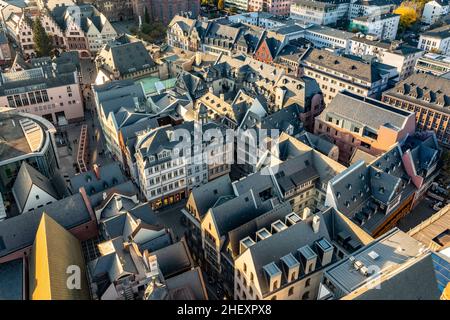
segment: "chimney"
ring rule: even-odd
[[[224,93],[220,93],[220,99],[225,101],[225,98]]]
[[[102,196],[103,200],[106,200],[107,196],[107,193],[105,192],[103,192]]]
[[[310,208],[307,207],[306,209],[305,207],[302,213],[302,217],[301,215],[302,220],[304,220],[308,218],[311,214],[311,212]]]
[[[123,206],[121,196],[119,195],[115,195],[114,197],[116,204],[116,206],[117,210],[121,210]]]
[[[93,170],[97,179],[100,180],[100,167],[96,164],[93,165]]]
[[[197,66],[201,65],[202,61],[202,53],[200,52],[196,52],[195,58],[195,62]]]
[[[318,233],[319,231],[320,221],[320,217],[316,215],[315,214],[312,220],[312,226],[314,233]]]

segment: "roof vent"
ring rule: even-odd
[[[379,257],[378,253],[374,251],[370,251],[368,254],[371,259],[373,260],[377,260]]]

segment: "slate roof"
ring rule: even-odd
[[[24,296],[23,287],[25,283],[24,274],[24,259],[17,259],[4,263],[0,263],[0,300],[23,300]]]
[[[285,216],[292,212],[292,208],[289,202],[283,202],[271,210],[266,212],[247,222],[228,232],[229,246],[231,248],[233,255],[233,259],[240,255],[240,241],[248,236],[254,239],[256,232],[264,228],[270,231],[270,224],[279,219],[283,221],[285,220]]]
[[[329,183],[330,195],[333,197],[334,207],[340,212],[351,219],[369,233],[371,233],[384,221],[386,221],[395,210],[400,205],[417,190],[415,186],[411,181],[403,165],[402,157],[403,153],[398,144],[382,155],[381,155],[370,164],[367,164],[362,160],[357,161],[341,173],[334,177]],[[393,206],[387,214],[386,213],[386,207]]]
[[[306,131],[304,131],[299,137],[298,139],[302,142],[314,149],[324,154],[324,155],[328,155],[332,150],[335,146],[334,144],[322,137],[311,133]]]
[[[51,181],[49,179],[34,168],[25,161],[23,161],[13,186],[13,193],[18,204],[22,210],[26,204],[30,192],[33,186],[34,185],[54,198],[59,199],[59,195]]]
[[[415,73],[399,83],[393,88],[383,93],[383,96],[392,97],[408,101],[445,113],[450,114],[449,108],[450,104],[450,79],[448,79],[430,74],[422,73]]]
[[[328,115],[338,117],[370,128],[377,131],[382,126],[387,126],[399,130],[403,129],[409,117],[413,117],[414,113],[392,107],[389,105],[370,98],[359,96],[346,91],[338,93],[324,111],[319,116],[319,118],[326,123]]]
[[[6,219],[0,223],[0,258],[14,252],[32,245],[36,234],[41,217],[44,212],[62,226],[68,230],[85,223],[91,221],[91,217],[80,192],[69,197],[64,198],[58,201],[34,210],[30,212]]]
[[[233,190],[231,186],[231,180],[229,175],[224,175],[211,181],[206,184],[201,185],[192,189],[190,196],[193,200],[197,208],[197,213],[199,218],[202,219],[207,212],[217,201],[221,197],[234,195]]]
[[[450,37],[450,25],[444,25],[444,26],[433,29],[422,33],[422,36],[426,37],[430,37],[440,39],[445,39]]]
[[[189,298],[193,298],[195,300],[208,300],[208,296],[200,267],[196,267],[196,268],[185,272],[179,275],[170,278],[166,280],[166,286],[169,292],[170,300],[185,300]],[[188,296],[185,292],[185,289],[189,291]]]
[[[151,255],[156,255],[159,268],[161,272],[166,279],[179,274],[186,271],[190,270],[194,265],[188,248],[186,243],[183,238],[182,240],[171,245],[153,252],[150,252]]]
[[[339,72],[363,81],[371,83],[377,82],[382,78],[380,71],[375,68],[372,64],[341,56],[338,56],[325,50],[317,49],[312,49],[303,57],[302,61],[309,64],[316,65]]]
[[[127,180],[125,176],[122,172],[118,163],[111,163],[104,166],[99,166],[98,169],[100,175],[98,179],[96,175],[92,169],[86,172],[80,173],[76,175],[70,179],[70,183],[74,192],[78,192],[80,187],[84,187],[88,195],[92,195],[103,191],[116,185],[124,183]]]
[[[216,226],[219,236],[225,235],[230,231],[261,214],[270,210],[273,206],[272,202],[269,200],[263,202],[258,198],[254,198],[253,193],[249,192],[246,192],[223,203],[210,209],[211,214]],[[254,205],[256,201],[257,206]]]
[[[8,40],[6,36],[6,33],[2,31],[0,31],[0,44],[7,44],[8,42]]]
[[[314,242],[323,239],[331,240],[325,223],[320,223],[318,232],[314,233],[311,225],[313,216],[305,220],[297,223],[280,232],[275,233],[271,236],[262,241],[257,242],[248,248],[256,271],[256,275],[263,295],[267,294],[269,290],[266,273],[263,267],[273,262],[281,266],[280,259],[290,253],[297,256],[297,249],[307,245],[314,249]],[[286,283],[286,277],[283,273],[281,287]],[[316,269],[320,268],[320,259],[317,259]]]
[[[119,72],[122,77],[130,73],[132,73],[147,69],[155,66],[155,63],[142,42],[138,41],[139,42],[121,43],[116,43],[112,42],[103,47],[98,56],[97,59],[104,60],[103,67],[106,67],[108,71],[112,72],[115,68]],[[112,61],[106,60],[107,53],[111,53]]]
[[[113,239],[101,244],[102,245],[109,245],[111,252],[101,256],[98,258],[88,263],[88,266],[91,271],[92,276],[94,281],[105,274],[107,274],[110,281],[112,282],[117,280],[120,275],[127,273],[136,274],[138,271],[129,251],[124,249],[123,240],[122,236],[117,238]]]

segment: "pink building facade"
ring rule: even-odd
[[[249,0],[248,5],[249,11],[253,11],[257,12],[258,11],[267,12],[275,15],[286,16],[290,14],[291,0]]]
[[[58,74],[52,73],[52,70],[46,70],[46,68],[37,68],[15,72],[6,73],[1,75],[0,84],[0,106],[13,108],[19,111],[34,114],[43,117],[55,125],[59,126],[79,121],[84,118],[84,111],[82,94],[76,69],[72,72],[63,74]]]

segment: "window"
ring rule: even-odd
[[[278,282],[276,279],[273,284],[273,290],[274,290],[278,289]]]
[[[245,274],[247,271],[247,267],[246,263],[244,263],[243,267]]]
[[[309,291],[305,292],[302,296],[302,300],[308,300],[309,298]]]
[[[270,299],[273,300],[277,300],[277,296],[275,295]]]
[[[305,284],[305,288],[310,286],[311,280],[311,278],[310,278],[306,280]]]
[[[34,196],[36,197],[36,200],[39,200],[39,195]]]
[[[288,296],[292,296],[294,293],[294,287],[291,287],[290,289],[289,287]]]

